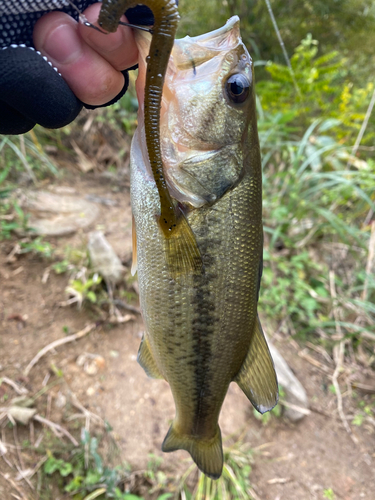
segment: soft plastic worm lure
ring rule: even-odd
[[[172,199],[169,193],[163,167],[160,144],[160,110],[164,80],[179,20],[179,16],[175,0],[143,0],[143,4],[150,8],[154,16],[153,34],[147,64],[144,107],[145,129],[146,143],[151,167],[158,191],[160,199],[161,212],[159,220],[159,224],[166,239],[166,250],[168,254],[168,261],[175,274],[179,274],[200,269],[201,265],[201,256],[193,233],[185,217],[177,204]],[[103,0],[98,22],[101,28],[108,32],[116,31],[121,17],[128,8],[135,6],[139,2],[132,0]]]

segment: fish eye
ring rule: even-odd
[[[237,104],[245,101],[249,94],[250,90],[250,83],[246,76],[240,73],[236,74],[230,76],[226,83],[226,91],[229,98],[232,102]]]

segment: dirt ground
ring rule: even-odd
[[[37,352],[53,341],[80,330],[97,319],[94,313],[85,307],[78,309],[76,305],[61,307],[68,278],[66,274],[50,273],[47,282],[42,284],[42,277],[49,263],[31,254],[19,256],[11,263],[5,261],[16,240],[0,243],[0,377],[8,377],[24,385],[33,394],[43,386],[52,364],[63,373],[65,383],[52,388],[48,402],[50,418],[66,427],[64,400],[72,391],[85,407],[110,423],[123,458],[136,469],[146,467],[150,452],[162,457],[164,470],[177,474],[188,455],[184,451],[165,455],[159,450],[174,413],[174,405],[168,385],[165,381],[148,379],[136,360],[143,324],[139,317],[120,325],[98,323],[91,333],[76,342],[65,345],[46,355],[33,367],[27,377],[22,376],[24,369]],[[353,435],[347,433],[338,417],[336,397],[328,389],[330,381],[326,375],[298,355],[295,343],[286,338],[278,338],[275,343],[307,391],[312,412],[296,425],[274,417],[266,426],[255,418],[249,402],[235,384],[231,384],[220,418],[223,439],[241,434],[255,451],[253,468],[250,479],[260,500],[304,500],[329,498],[327,490],[332,489],[336,499],[351,500],[375,500],[375,426],[351,426]],[[129,265],[131,254],[131,222],[129,190],[103,180],[100,175],[88,174],[80,179],[65,177],[58,184],[74,190],[78,196],[96,195],[114,201],[113,205],[99,204],[100,214],[91,228],[65,237],[47,239],[57,248],[84,248],[89,230],[101,228],[124,264]],[[0,499],[11,500],[10,478],[14,472],[0,456],[0,473],[0,485]],[[98,373],[90,375],[76,361],[83,352],[103,357]],[[347,395],[344,399],[344,410],[347,415],[355,415],[356,401]],[[1,440],[11,443],[14,435],[3,426]],[[14,397],[13,390],[3,384],[0,388]],[[35,440],[41,431],[41,425],[35,423]]]

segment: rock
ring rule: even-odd
[[[76,364],[81,367],[82,367],[85,373],[91,376],[95,376],[99,370],[103,370],[105,367],[105,360],[102,356],[95,354],[88,353],[84,353],[79,355],[76,361]]]
[[[42,235],[62,236],[73,233],[79,229],[87,227],[92,224],[99,214],[99,209],[97,205],[79,197],[66,194],[57,194],[46,191],[35,191],[30,190],[23,192],[23,197],[19,202],[24,211],[29,214],[28,227],[33,229],[35,234]]]
[[[95,393],[95,388],[91,387],[89,387],[86,392],[87,395],[89,396],[93,396]]]
[[[16,406],[12,406],[8,408],[7,413],[13,417],[13,419],[22,424],[27,425],[28,425],[30,421],[34,416],[36,414],[37,410],[32,408],[28,408]]]
[[[285,392],[285,396],[284,398],[286,402],[304,409],[308,411],[308,400],[306,392],[302,385],[292,372],[287,363],[275,347],[268,341],[269,348],[274,362],[279,384]],[[292,421],[297,421],[303,418],[307,414],[286,406],[285,405],[283,415]]]
[[[93,269],[101,275],[106,281],[108,283],[115,286],[122,278],[124,270],[121,261],[101,231],[94,231],[89,233],[88,250]]]
[[[0,455],[5,455],[8,451],[8,450],[3,442],[0,439]]]
[[[84,366],[84,370],[88,375],[93,376],[97,374],[98,372],[98,367],[95,362],[96,361],[92,361],[90,362],[86,362]]]
[[[55,404],[55,406],[59,409],[61,409],[65,407],[67,400],[65,395],[60,391],[59,391],[56,397]]]

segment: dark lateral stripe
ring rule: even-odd
[[[212,353],[211,345],[216,326],[219,320],[216,309],[215,298],[210,289],[210,284],[216,277],[214,251],[215,246],[219,246],[222,242],[210,237],[210,228],[208,223],[201,228],[202,233],[200,234],[198,239],[204,267],[204,274],[197,275],[194,279],[194,285],[195,293],[192,302],[194,312],[192,326],[192,335],[194,340],[193,349],[194,356],[193,361],[194,367],[195,389],[194,393],[195,411],[196,418],[194,420],[197,428],[193,430],[198,434],[203,431],[201,424],[207,422],[210,411],[208,402],[212,393],[207,374]],[[210,220],[210,224],[214,224],[211,211]]]

